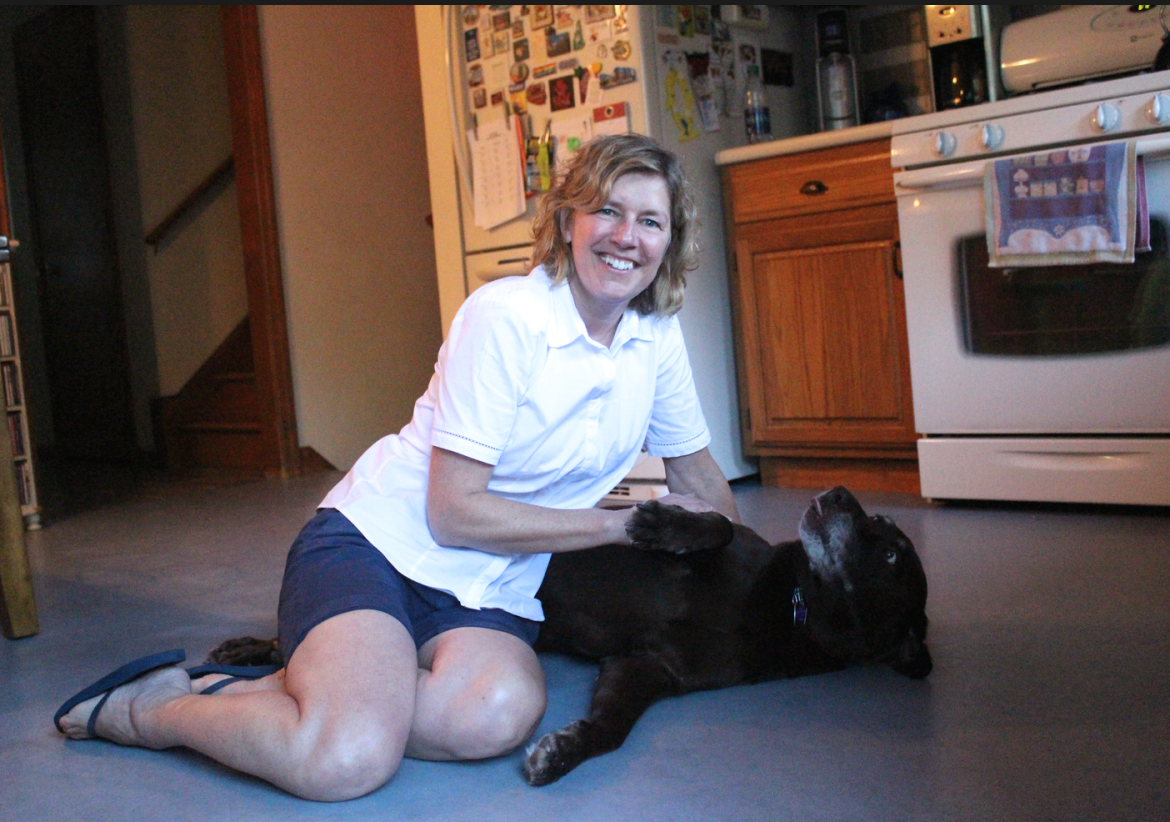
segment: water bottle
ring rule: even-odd
[[[764,93],[760,75],[759,65],[748,65],[745,83],[744,106],[745,125],[748,144],[772,140],[770,118],[770,113]]]

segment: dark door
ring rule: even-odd
[[[95,19],[92,7],[57,7],[18,28],[14,37],[15,66],[33,227],[33,244],[39,267],[45,347],[57,454],[66,458],[124,460],[136,454],[124,323],[110,206],[110,183],[100,87]]]

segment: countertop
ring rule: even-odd
[[[891,137],[895,120],[876,123],[776,140],[723,150],[714,155],[717,167],[776,156],[810,151]]]

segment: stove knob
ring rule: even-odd
[[[1112,130],[1119,124],[1121,117],[1120,111],[1116,105],[1105,103],[1098,106],[1093,116],[1093,124],[1099,131],[1104,132]]]
[[[957,147],[957,139],[952,133],[941,131],[935,135],[933,143],[933,149],[936,154],[941,157],[947,157],[954,153]]]
[[[1146,109],[1146,113],[1150,121],[1156,125],[1170,125],[1170,95],[1158,93],[1154,96]]]
[[[1005,135],[1004,129],[998,125],[990,124],[985,124],[981,130],[981,141],[983,146],[988,150],[994,150],[1000,147],[1004,141]]]

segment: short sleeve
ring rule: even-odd
[[[654,401],[646,441],[646,449],[652,456],[667,457],[685,456],[699,451],[710,443],[711,437],[704,418],[694,382],[680,325],[677,316],[661,322],[657,336],[658,361]]]
[[[473,294],[454,321],[438,362],[438,390],[431,444],[492,465],[497,464],[511,435],[519,403],[523,397],[538,348],[545,343],[542,335],[525,320],[523,303],[510,305],[498,288],[494,294]]]

